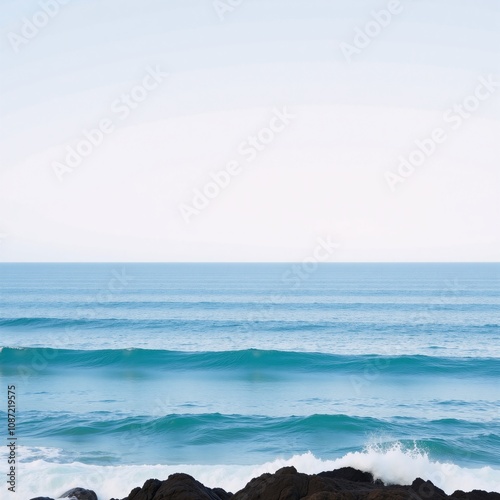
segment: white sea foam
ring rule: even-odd
[[[149,478],[165,479],[172,473],[183,472],[193,476],[204,484],[211,487],[219,486],[234,492],[242,488],[251,478],[266,472],[274,472],[284,466],[294,465],[299,472],[314,473],[346,466],[350,466],[373,473],[375,477],[387,483],[409,484],[417,477],[428,479],[448,493],[461,489],[467,491],[474,489],[483,489],[489,491],[500,491],[500,471],[489,467],[473,469],[430,460],[427,454],[417,449],[405,450],[397,443],[389,449],[383,450],[375,446],[369,447],[362,452],[349,453],[341,458],[333,460],[320,460],[310,453],[294,456],[287,459],[279,459],[260,465],[141,465],[105,466],[87,465],[79,463],[63,464],[37,460],[18,464],[17,479],[17,498],[24,500],[31,497],[50,495],[57,497],[67,489],[77,486],[90,488],[96,491],[100,500],[125,497],[135,486],[140,486]]]

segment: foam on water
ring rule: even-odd
[[[458,489],[464,490],[483,489],[489,491],[500,491],[500,471],[489,467],[475,469],[461,467],[455,464],[432,461],[424,451],[417,448],[407,449],[397,442],[387,450],[375,445],[369,446],[362,452],[349,453],[342,457],[334,460],[322,460],[309,453],[293,456],[287,459],[281,458],[259,465],[187,465],[95,466],[78,463],[58,464],[40,460],[19,464],[17,498],[28,498],[40,495],[53,495],[57,496],[72,487],[79,486],[93,489],[97,493],[100,500],[125,497],[135,486],[140,486],[149,478],[165,479],[174,472],[183,472],[193,476],[207,486],[212,487],[218,486],[234,492],[244,487],[250,479],[267,472],[273,473],[281,467],[293,465],[298,471],[310,474],[350,466],[369,472],[386,483],[410,484],[417,477],[428,479],[449,494]]]

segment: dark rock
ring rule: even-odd
[[[293,474],[299,474],[294,466],[287,466],[289,467],[284,467],[276,471],[274,475],[278,476],[282,475]]]
[[[177,473],[169,476],[167,480],[162,482],[156,479],[148,480],[142,488],[135,488],[125,500],[228,500],[233,496],[220,488],[212,489],[206,487],[189,475],[181,473]]]
[[[449,497],[431,482],[418,478],[409,486],[385,485],[379,480],[374,481],[372,474],[347,467],[333,471],[310,475],[300,473],[293,467],[285,467],[272,474],[266,473],[252,480],[241,490],[234,495],[219,488],[209,489],[187,474],[173,474],[166,481],[148,480],[142,488],[135,488],[125,500],[500,500],[500,493],[489,493],[477,490],[467,493],[459,490]]]
[[[132,490],[128,497],[129,500],[152,500],[155,496],[162,483],[162,482],[156,479],[148,479],[144,484],[142,488],[138,487]]]
[[[334,479],[342,479],[355,482],[368,483],[373,483],[374,481],[372,473],[364,472],[360,471],[351,467],[344,467],[333,471],[323,472],[316,475],[322,477],[326,477]],[[378,482],[382,485],[384,483]]]
[[[89,490],[82,488],[78,487],[67,491],[58,498],[65,498],[69,500],[98,500],[95,491]],[[37,497],[30,500],[54,500],[54,499],[47,497]]]
[[[224,489],[220,488],[214,488],[212,491],[218,495],[221,500],[228,500],[232,499],[233,495],[234,494],[225,491]]]
[[[457,490],[450,496],[459,500],[500,500],[500,493],[491,492],[487,492],[482,490],[474,490],[470,492],[466,493],[461,490]]]
[[[97,500],[97,496],[95,492],[91,490],[88,490],[83,488],[77,487],[78,488],[73,488],[62,494],[59,498],[67,498],[73,500],[73,499],[78,500]]]
[[[438,500],[447,499],[448,497],[445,492],[436,486],[430,481],[425,481],[420,478],[416,478],[413,482],[411,486],[410,492],[415,500]]]
[[[303,498],[308,492],[308,476],[305,474],[298,473],[294,467],[286,467],[281,469],[272,475],[267,473],[253,479],[241,490],[234,495],[233,500],[255,500],[273,498],[273,500],[297,500]]]
[[[355,498],[360,498],[370,500],[415,500],[408,492],[408,491],[400,487],[390,488],[392,487],[388,487],[384,489],[381,488],[374,490],[366,495],[357,497]]]

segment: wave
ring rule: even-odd
[[[23,415],[24,434],[29,437],[49,437],[87,435],[101,435],[110,436],[114,434],[139,432],[143,438],[175,433],[178,439],[183,435],[188,440],[195,439],[196,443],[189,444],[205,444],[201,436],[206,436],[208,441],[253,439],[257,435],[259,440],[264,436],[271,437],[280,434],[289,436],[293,434],[301,436],[310,432],[321,433],[333,432],[346,434],[353,433],[383,435],[398,435],[413,439],[413,435],[430,436],[457,436],[466,440],[472,436],[484,443],[500,444],[500,421],[480,422],[450,418],[433,420],[425,420],[407,417],[393,417],[389,419],[380,419],[339,414],[317,414],[302,416],[275,417],[259,415],[247,415],[214,413],[153,415],[122,415],[107,411],[92,412],[84,414],[31,411],[25,411]],[[441,440],[432,440],[432,447],[439,448]]]
[[[69,330],[73,330],[77,328],[95,329],[100,328],[110,329],[117,328],[121,329],[126,328],[133,329],[138,327],[145,328],[173,328],[186,325],[190,323],[195,324],[213,324],[213,321],[195,320],[188,321],[182,320],[165,320],[161,319],[137,320],[121,318],[103,318],[99,319],[81,318],[77,319],[71,318],[45,317],[19,317],[15,318],[0,318],[0,327],[9,327],[11,328],[26,327],[51,329],[56,328],[64,328]],[[221,321],[222,324],[227,324],[226,326],[234,325],[234,322]]]
[[[258,465],[199,465],[195,464],[173,465],[131,465],[109,466],[88,465],[77,462],[62,464],[39,459],[28,463],[20,462],[18,470],[23,480],[18,483],[18,497],[27,498],[49,495],[56,497],[65,491],[77,485],[95,490],[99,498],[124,498],[135,486],[141,486],[149,478],[165,479],[174,472],[183,472],[191,475],[209,487],[222,487],[228,491],[236,492],[253,478],[265,473],[273,473],[282,467],[294,465],[299,472],[311,474],[349,466],[372,473],[376,479],[380,479],[386,483],[401,484],[410,484],[417,476],[429,480],[449,494],[459,489],[466,491],[477,489],[489,491],[500,491],[500,470],[489,467],[473,468],[458,465],[452,462],[444,462],[433,460],[429,457],[428,453],[414,445],[407,446],[397,442],[389,446],[369,445],[359,452],[349,452],[338,458],[330,460],[323,460],[310,453],[297,454],[286,458],[282,456]],[[33,450],[20,448],[21,457],[27,457]]]
[[[361,328],[374,329],[381,331],[389,331],[395,329],[400,329],[406,332],[414,330],[420,332],[423,327],[443,328],[451,333],[456,333],[457,323],[439,322],[434,316],[430,316],[426,321],[414,321],[410,324],[406,323],[378,323],[359,321],[352,322],[331,320],[325,321],[318,321],[266,319],[269,314],[264,311],[251,312],[240,320],[172,319],[138,319],[116,318],[96,318],[93,311],[89,309],[89,317],[76,318],[48,317],[28,317],[0,318],[0,328],[23,329],[63,329],[70,331],[103,329],[108,330],[160,330],[164,331],[175,330],[206,333],[211,330],[229,330],[233,332],[255,332],[259,331],[278,332],[298,332],[308,330],[357,331]],[[500,328],[498,323],[486,323],[484,324],[467,324],[467,330],[476,333],[489,333]]]
[[[476,301],[453,300],[453,302],[447,303],[435,297],[423,297],[427,301],[410,301],[411,296],[403,300],[398,296],[399,301],[393,301],[389,295],[384,301],[379,295],[370,301],[369,296],[362,300],[347,300],[343,295],[334,299],[330,296],[322,300],[315,300],[310,297],[300,297],[301,301],[282,298],[275,300],[249,299],[245,297],[238,300],[234,296],[225,298],[225,300],[201,300],[189,297],[185,300],[168,300],[161,298],[154,300],[138,297],[134,300],[130,299],[87,302],[85,306],[88,310],[152,309],[169,310],[201,309],[220,310],[238,310],[264,312],[268,310],[325,310],[329,311],[344,310],[382,311],[393,310],[402,310],[406,311],[421,310],[437,312],[448,311],[469,311],[467,312],[490,310],[496,301],[488,302],[481,298],[473,297]],[[70,298],[62,295],[51,301],[18,299],[3,300],[2,306],[32,308],[48,308],[77,309],[82,307],[82,299],[74,296]]]
[[[237,448],[239,458],[273,456],[285,450],[291,453],[299,453],[309,449],[325,457],[337,456],[347,449],[361,449],[368,438],[383,440],[386,445],[396,439],[405,446],[417,445],[434,457],[450,459],[463,459],[480,464],[500,464],[497,451],[500,446],[500,420],[484,422],[450,419],[426,420],[402,417],[383,419],[335,414],[316,414],[305,416],[276,417],[257,415],[232,415],[216,413],[151,415],[122,415],[104,411],[81,414],[53,412],[27,411],[23,413],[22,432],[24,438],[41,444],[58,443],[75,451],[65,454],[62,461],[78,461],[89,464],[141,463],[144,459],[155,460],[184,461],[195,456],[223,460],[233,456]],[[108,443],[104,449],[109,450],[103,458],[102,442]]]
[[[322,432],[328,431],[345,432],[372,432],[392,430],[392,424],[384,421],[365,417],[353,417],[341,414],[337,415],[321,415],[281,417],[275,417],[247,415],[228,415],[217,413],[187,414],[172,414],[159,417],[149,416],[118,416],[110,412],[97,412],[86,414],[54,413],[37,412],[23,413],[25,427],[23,432],[26,437],[92,436],[120,434],[137,432],[144,438],[175,434],[178,440],[184,439],[187,444],[205,444],[202,436],[206,436],[207,443],[214,440],[218,442],[236,440],[252,439],[257,436],[259,440],[264,435],[271,437],[279,433],[289,434],[315,431]]]
[[[236,351],[196,352],[138,349],[74,350],[47,348],[16,348],[4,347],[0,352],[0,365],[2,371],[14,370],[20,366],[28,367],[42,364],[49,367],[124,369],[179,371],[203,370],[208,371],[241,371],[258,370],[264,372],[280,372],[284,374],[303,373],[330,373],[353,374],[376,373],[392,375],[423,375],[432,376],[442,373],[449,377],[455,374],[462,376],[471,374],[489,377],[498,377],[500,373],[500,360],[495,358],[467,358],[414,355],[392,356],[368,355],[340,355],[321,353],[249,349]]]

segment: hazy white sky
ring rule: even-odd
[[[330,261],[498,261],[500,246],[498,225],[500,173],[500,3],[496,0],[241,0],[142,0],[19,0],[1,0],[1,77],[0,261],[298,261],[312,255],[319,238],[330,238],[340,244]]]

